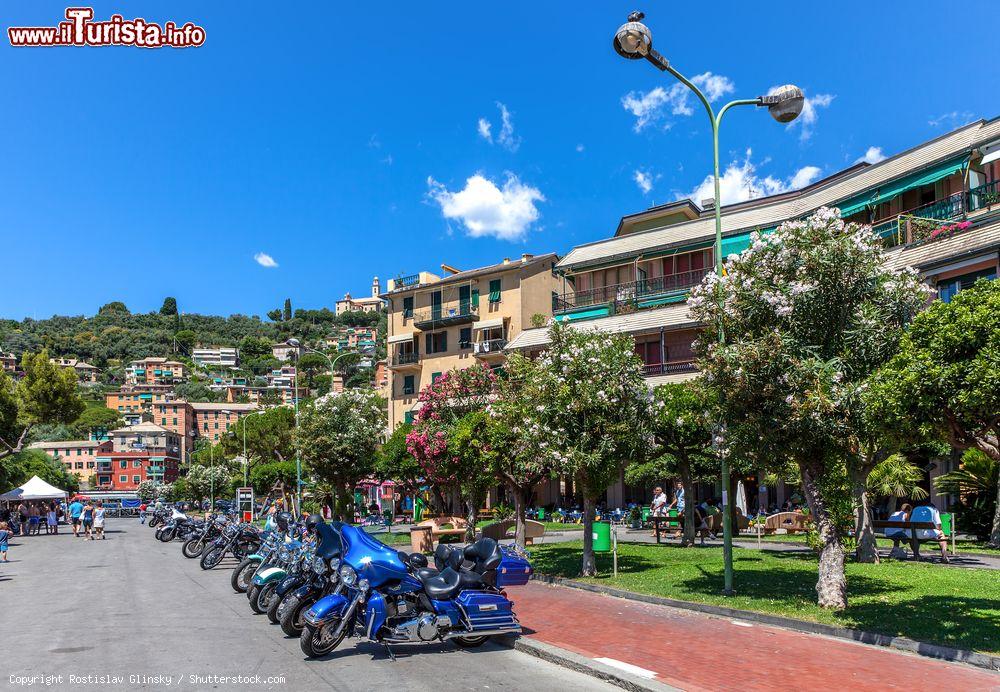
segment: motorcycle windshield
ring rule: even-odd
[[[397,551],[379,541],[364,531],[350,525],[342,524],[341,533],[345,543],[344,562],[352,567],[358,574],[359,578],[367,579],[372,587],[378,587],[386,582],[405,578],[408,573],[407,568],[399,558]]]

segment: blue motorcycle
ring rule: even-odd
[[[340,534],[343,550],[338,573],[341,589],[318,600],[306,611],[300,643],[303,653],[310,658],[326,655],[336,649],[348,634],[361,633],[370,640],[384,644],[392,657],[391,644],[451,641],[462,647],[478,647],[491,636],[521,633],[521,628],[503,588],[527,583],[533,570],[526,555],[515,547],[502,547],[493,539],[483,538],[461,550],[440,546],[435,555],[435,567],[430,567],[424,555],[398,552],[358,528],[335,522],[331,527]]]

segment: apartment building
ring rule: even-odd
[[[193,412],[193,428],[197,437],[207,439],[216,444],[231,425],[235,425],[242,417],[251,413],[258,409],[258,405],[253,403],[211,403],[191,402],[187,404]]]
[[[328,348],[335,348],[339,351],[359,351],[363,353],[372,353],[376,348],[379,330],[375,327],[353,327],[340,330],[330,337],[324,339],[323,344]]]
[[[112,450],[112,443],[109,439],[104,441],[88,440],[70,440],[72,441],[40,442],[31,444],[29,448],[41,450],[50,457],[62,463],[67,472],[77,474],[83,487],[89,487],[94,484],[94,475],[96,471],[96,459],[98,454]]]
[[[240,365],[238,349],[227,347],[203,347],[201,348],[195,348],[192,352],[191,357],[194,362],[203,367],[219,369],[222,368],[236,368]]]
[[[382,297],[380,297],[380,283],[377,276],[373,278],[369,297],[353,298],[348,292],[343,299],[336,301],[335,306],[335,314],[339,316],[346,312],[352,311],[371,312],[376,312],[384,308],[385,304]]]
[[[245,401],[259,406],[267,404],[276,405],[274,404],[294,405],[297,391],[291,386],[275,386],[251,384],[253,385],[234,385],[226,388],[226,397],[228,402],[238,402]],[[298,387],[298,400],[309,397],[309,390],[305,387]]]
[[[127,422],[134,423],[141,421],[142,414],[153,415],[153,406],[174,402],[177,398],[173,391],[173,386],[166,384],[135,384],[123,386],[119,391],[110,392],[105,395],[106,407],[119,412]]]
[[[283,362],[290,361],[295,361],[304,354],[304,349],[301,345],[295,346],[286,343],[272,344],[272,354],[274,358]]]
[[[132,361],[126,369],[125,374],[127,384],[176,384],[186,381],[188,374],[186,366],[182,363],[162,357],[148,357],[141,360]]]
[[[8,353],[0,351],[0,369],[10,375],[12,375],[16,372],[18,363],[17,359],[13,353]]]
[[[95,454],[96,468],[96,488],[104,490],[134,490],[146,479],[168,484],[177,479],[183,442],[180,435],[152,422],[144,422],[111,431],[110,436],[110,448],[105,447]]]
[[[547,320],[552,316],[553,298],[561,285],[553,272],[558,258],[555,254],[533,255],[525,254],[518,260],[505,259],[496,265],[463,271],[442,264],[443,278],[427,272],[388,281],[388,292],[383,294],[388,310],[388,397],[390,430],[415,416],[418,392],[443,372],[479,363],[495,369],[503,364],[505,345],[532,324],[532,318]]]
[[[73,370],[77,375],[79,382],[86,384],[94,384],[98,383],[100,369],[84,361],[73,358],[50,358],[50,362],[64,368]]]
[[[860,163],[799,190],[724,207],[722,255],[737,254],[749,246],[751,232],[771,232],[782,222],[806,217],[820,206],[839,207],[845,220],[869,224],[884,240],[890,265],[914,267],[945,301],[980,277],[996,279],[1000,246],[1000,119],[975,122],[875,164]],[[714,265],[714,216],[710,206],[703,209],[686,199],[623,217],[611,238],[575,247],[557,263],[561,286],[553,306],[555,319],[604,331],[632,335],[650,385],[694,377],[691,344],[700,329],[685,306],[688,293]],[[548,342],[546,329],[528,329],[513,338],[506,348],[530,353],[544,349]],[[608,502],[645,501],[619,483],[609,491]],[[939,463],[934,474],[948,471],[950,462]]]

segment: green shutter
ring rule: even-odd
[[[479,288],[473,288],[471,294],[471,304],[474,308],[479,306]]]
[[[435,383],[442,373],[440,372],[433,372],[431,375],[431,384]]]
[[[445,352],[448,350],[447,339],[447,332],[441,332],[441,344],[440,352]]]
[[[412,424],[414,419],[414,414],[411,410],[404,413],[404,423],[408,424]]]
[[[501,299],[501,282],[500,278],[495,280],[491,280],[489,286],[489,303],[498,303]]]
[[[428,332],[425,336],[425,354],[434,354],[433,343],[433,334]]]

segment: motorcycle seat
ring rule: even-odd
[[[450,600],[463,590],[481,588],[483,584],[481,577],[477,574],[464,570],[459,571],[449,566],[437,574],[425,577],[418,574],[425,592],[433,600]]]

